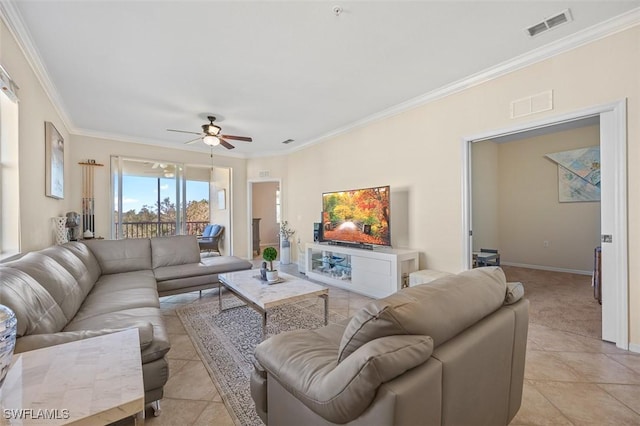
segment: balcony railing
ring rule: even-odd
[[[124,222],[121,224],[115,222],[116,235],[119,235],[120,226],[122,226],[122,238],[148,238],[160,236],[167,236],[176,235],[176,222],[167,222],[151,221],[149,222]],[[201,235],[205,227],[210,222],[206,221],[187,221],[186,226],[185,235]]]

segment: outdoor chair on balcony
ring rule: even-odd
[[[224,231],[224,226],[219,225],[215,224],[211,224],[206,226],[203,232],[202,236],[198,237],[198,242],[201,252],[206,251],[210,253],[214,252],[220,255],[219,243],[222,238]]]

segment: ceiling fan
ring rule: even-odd
[[[172,178],[175,176],[175,164],[168,164],[156,162],[152,166],[150,171],[146,171],[143,173],[159,176],[159,177]],[[144,164],[150,164],[149,162]]]
[[[228,149],[236,148],[224,139],[228,139],[248,142],[252,142],[252,138],[248,137],[229,135],[221,134],[221,127],[214,124],[216,117],[214,116],[208,116],[207,119],[211,122],[201,126],[202,128],[202,132],[195,132],[171,129],[167,129],[167,131],[185,133],[194,134],[199,135],[198,138],[185,142],[185,144],[191,144],[201,140],[207,145],[212,147],[214,146],[221,145]]]

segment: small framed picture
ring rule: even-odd
[[[45,195],[49,197],[60,199],[64,199],[64,141],[62,137],[55,127],[52,122],[45,122]]]
[[[218,209],[221,210],[225,210],[226,208],[226,189],[222,189],[217,191],[217,199]]]

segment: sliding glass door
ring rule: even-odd
[[[185,234],[196,235],[201,234],[205,226],[210,222],[209,197],[210,169],[201,167],[186,167],[182,164],[113,156],[111,161],[113,198],[114,202],[113,213],[112,237],[116,239],[129,238],[145,238]]]
[[[197,235],[202,234],[204,227],[211,221],[210,198],[210,192],[211,168],[204,166],[187,166],[185,172],[185,198],[183,204],[185,207],[185,233],[189,235]]]

